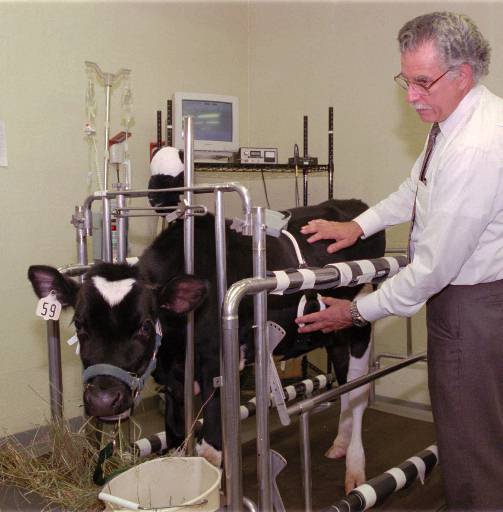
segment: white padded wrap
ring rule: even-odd
[[[412,463],[416,466],[418,473],[418,477],[420,480],[423,485],[424,483],[426,471],[426,467],[424,462],[420,457],[414,456],[406,460]]]
[[[144,438],[140,439],[135,443],[139,451],[139,456],[141,457],[145,457],[151,454],[152,453],[152,449],[151,444],[147,438]]]
[[[399,468],[395,467],[390,469],[385,472],[393,477],[396,483],[395,491],[399,490],[403,488],[407,482],[407,479],[405,473]]]
[[[397,259],[392,257],[385,257],[384,259],[389,263],[390,267],[390,271],[388,277],[391,277],[397,273],[400,269]]]
[[[275,276],[277,281],[277,285],[275,289],[270,292],[271,294],[282,295],[283,291],[287,289],[290,283],[290,279],[285,271],[272,271]]]
[[[314,384],[312,380],[310,379],[306,379],[301,382],[305,385],[306,390],[305,393],[308,396],[312,394],[314,388]]]
[[[315,273],[311,270],[307,269],[298,269],[298,271],[303,277],[303,282],[300,288],[301,290],[306,289],[311,289],[315,286],[316,277]]]
[[[438,449],[437,445],[432,445],[425,449],[431,452],[436,455],[437,461],[438,462],[439,460]]]
[[[152,446],[150,442],[147,438],[142,438],[135,442],[135,445],[139,451],[139,458],[145,457],[152,454],[153,452]],[[161,449],[164,450],[167,448],[166,435],[165,431],[163,431],[155,434],[155,435],[159,440],[161,444]]]
[[[338,263],[334,264],[330,264],[330,266],[334,267],[339,271],[340,275],[340,285],[342,286],[346,286],[352,281],[353,277],[353,275],[351,267],[345,263]]]
[[[327,386],[327,378],[325,375],[321,374],[315,377],[318,380],[319,384],[319,389],[325,389]]]
[[[358,491],[364,497],[365,501],[365,508],[362,510],[366,510],[372,507],[376,503],[377,499],[377,495],[374,489],[371,485],[367,484],[363,484],[359,486],[353,491]]]
[[[290,386],[286,386],[284,389],[286,396],[286,400],[288,401],[292,400],[297,397],[296,396],[297,394],[294,386],[292,385],[288,385]]]
[[[368,260],[359,260],[358,263],[361,269],[362,273],[357,279],[357,282],[360,284],[370,283],[374,278],[376,274],[376,269],[374,265]]]

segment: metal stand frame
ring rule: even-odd
[[[276,277],[263,278],[257,276],[234,283],[227,292],[222,310],[223,347],[224,353],[223,384],[226,388],[226,407],[222,409],[223,424],[226,434],[226,442],[224,448],[224,458],[226,470],[226,485],[228,507],[234,512],[240,512],[243,508],[242,461],[240,439],[239,384],[239,343],[238,334],[239,322],[238,311],[241,300],[248,295],[255,295],[255,323],[257,327],[255,335],[256,365],[257,446],[259,489],[259,510],[267,511],[276,510],[273,506],[273,487],[274,481],[270,476],[270,468],[266,467],[269,461],[269,430],[268,417],[269,383],[264,383],[264,376],[269,375],[269,365],[268,342],[266,330],[261,328],[266,322],[267,301],[266,292],[275,289],[278,285]],[[287,408],[287,412],[290,417],[301,413],[300,429],[303,442],[302,454],[303,466],[303,481],[305,493],[305,510],[311,510],[311,495],[310,448],[306,446],[309,429],[309,413],[314,412],[315,408],[328,401],[334,400],[341,395],[378,378],[425,359],[426,354],[422,353],[407,358],[393,365],[370,373],[344,385],[307,399]],[[256,214],[253,219],[255,269],[260,269],[265,240],[264,229],[261,219],[260,208],[255,208]],[[312,269],[316,278],[314,287],[332,281],[331,287],[338,287],[332,283],[339,279],[337,270],[326,267],[322,269]],[[291,286],[299,286],[302,282],[302,275],[290,274]],[[381,279],[376,276],[376,282]],[[260,302],[256,297],[261,296]]]
[[[267,292],[277,286],[276,277],[266,278],[266,238],[264,209],[260,207],[252,208],[249,191],[237,182],[194,185],[193,138],[192,120],[189,116],[185,123],[185,187],[154,190],[131,190],[118,184],[117,190],[99,191],[88,197],[82,206],[76,208],[72,221],[76,229],[76,236],[78,264],[60,268],[61,273],[72,276],[82,276],[90,267],[87,257],[87,237],[92,235],[92,206],[95,201],[101,200],[103,215],[103,261],[113,261],[111,225],[112,216],[116,216],[119,237],[117,262],[125,262],[127,255],[127,219],[131,217],[160,215],[151,208],[134,208],[126,205],[126,199],[144,197],[153,192],[177,191],[185,193],[184,202],[178,207],[184,214],[185,271],[193,273],[194,255],[194,233],[193,216],[204,209],[193,204],[193,194],[215,193],[215,228],[217,271],[217,294],[221,309],[221,389],[223,400],[222,417],[224,437],[225,484],[230,510],[238,512],[245,507],[250,510],[283,510],[281,500],[275,486],[275,477],[284,465],[278,460],[280,456],[270,449],[269,430],[270,351],[267,326]],[[240,423],[238,310],[241,300],[248,294],[254,294],[256,363],[257,427],[257,460],[259,487],[259,504],[257,509],[252,501],[243,497]],[[344,393],[425,358],[425,354],[411,355],[411,347],[408,341],[406,359],[314,397],[306,399],[286,409],[288,416],[301,415],[300,422],[302,445],[303,481],[306,511],[311,510],[311,484],[309,434],[309,415],[325,409],[327,401],[334,400]],[[244,218],[242,234],[252,237],[254,277],[234,283],[227,291],[225,251],[225,219],[223,197],[224,192],[237,192],[241,199]],[[63,414],[63,395],[59,322],[48,321],[47,331],[48,335],[50,398],[52,418],[61,418]],[[187,334],[187,356],[185,372],[186,428],[188,432],[193,422],[192,388],[193,372],[193,315],[189,315]],[[317,285],[334,280],[335,268],[314,269]],[[329,181],[331,190],[333,183],[333,151],[330,143],[330,166]],[[113,198],[117,201],[117,207],[113,212],[111,206]],[[334,120],[330,119],[329,134]],[[305,183],[305,196],[307,200],[307,183]],[[293,276],[292,285],[297,284]]]

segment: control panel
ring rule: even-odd
[[[239,159],[242,164],[278,164],[278,152],[277,148],[266,148],[246,147],[242,147],[239,151]]]

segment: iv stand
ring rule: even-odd
[[[122,68],[114,74],[103,72],[96,63],[89,61],[84,61],[87,68],[95,72],[98,78],[104,83],[106,92],[105,119],[104,160],[104,189],[108,191],[108,180],[109,154],[109,142],[110,120],[110,102],[111,88],[117,83],[124,78],[127,78],[130,74],[132,70]]]

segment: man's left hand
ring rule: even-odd
[[[338,299],[330,297],[323,297],[322,300],[328,306],[324,310],[298,317],[295,321],[298,324],[306,324],[304,325],[299,325],[298,333],[307,333],[320,330],[324,333],[340,330],[349,327],[353,326],[350,308],[351,302],[348,300]]]

